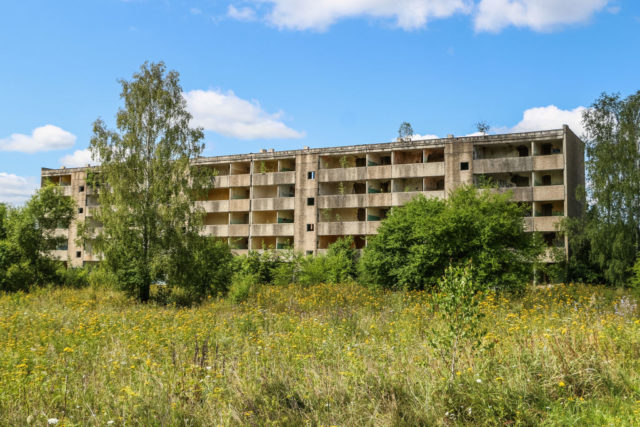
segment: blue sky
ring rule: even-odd
[[[262,148],[289,149],[390,141],[396,137],[399,124],[406,119],[421,137],[471,134],[477,121],[488,121],[493,132],[520,131],[557,127],[566,122],[579,132],[579,113],[603,91],[629,94],[640,89],[640,2],[632,0],[348,0],[155,0],[27,1],[1,3],[0,14],[0,201],[20,204],[39,184],[40,168],[81,165],[91,161],[86,153],[93,123],[99,116],[111,124],[120,103],[118,78],[129,78],[145,60],[166,62],[168,68],[177,70],[195,123],[206,128],[206,155],[255,152]]]

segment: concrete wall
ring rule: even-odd
[[[246,253],[247,247],[260,250],[264,247],[283,247],[290,242],[301,252],[317,253],[340,236],[353,235],[359,248],[365,245],[365,236],[375,234],[382,218],[390,207],[403,205],[420,194],[430,197],[444,198],[449,191],[461,185],[473,183],[480,176],[496,177],[506,187],[494,191],[513,191],[514,201],[532,203],[532,213],[549,204],[571,216],[579,214],[582,208],[575,198],[575,189],[584,183],[584,151],[580,140],[566,127],[561,130],[367,145],[248,154],[197,159],[196,163],[219,170],[212,190],[197,205],[207,212],[205,234],[221,237],[234,244],[234,253]],[[77,219],[91,218],[85,181],[86,168],[42,170],[43,179],[50,177],[64,184],[63,192],[73,198],[84,209]],[[75,222],[69,230],[68,250],[54,253],[61,258],[64,252],[73,266],[97,259],[75,244],[77,226]],[[542,217],[538,216],[525,219],[527,229],[552,233],[561,216]],[[535,185],[544,175],[552,175],[552,185]],[[461,170],[462,161],[468,164],[468,170]],[[282,197],[293,192],[295,197]],[[85,191],[79,191],[81,185],[85,185]],[[74,257],[79,250],[81,257]]]

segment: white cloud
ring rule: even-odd
[[[257,101],[249,101],[239,98],[231,91],[224,92],[213,90],[192,90],[184,94],[188,109],[193,117],[191,124],[232,138],[247,139],[304,138],[304,132],[300,132],[286,126],[281,120],[283,113],[279,112],[271,114],[264,111]]]
[[[89,149],[84,149],[82,150],[76,150],[71,154],[63,156],[59,161],[61,166],[70,167],[84,167],[88,165],[96,165],[101,163],[92,159],[91,154]]]
[[[232,18],[242,21],[252,21],[256,19],[256,15],[255,10],[249,7],[243,7],[238,9],[232,5],[229,5],[227,13]]]
[[[611,0],[480,0],[475,18],[475,27],[477,31],[497,32],[508,26],[527,27],[537,31],[548,31],[557,29],[564,25],[581,23],[589,20],[593,14],[603,9]]]
[[[581,106],[571,110],[563,110],[553,105],[545,107],[538,107],[529,109],[524,112],[522,120],[512,128],[499,128],[494,130],[500,132],[504,131],[509,132],[522,132],[555,129],[560,129],[565,123],[569,126],[571,130],[579,136],[585,132],[581,122],[583,113],[586,108]]]
[[[48,124],[34,129],[31,135],[19,134],[15,133],[8,137],[0,140],[0,150],[5,151],[15,151],[27,153],[35,153],[35,152],[67,149],[73,146],[76,140],[76,136],[56,126]]]
[[[414,134],[412,135],[411,136],[411,140],[414,141],[422,140],[439,139],[440,137],[436,135],[430,134],[421,135],[419,134]]]
[[[325,30],[339,20],[365,16],[386,19],[394,19],[397,26],[406,30],[411,30],[424,27],[429,20],[436,18],[445,18],[458,13],[470,13],[473,5],[473,0],[255,0],[261,3],[267,3],[273,6],[266,18],[268,22],[280,28],[300,30]]]
[[[0,202],[16,205],[22,204],[32,196],[37,188],[39,187],[38,182],[35,177],[23,177],[8,173],[0,172]]]
[[[509,26],[529,28],[535,31],[551,31],[566,25],[586,22],[596,13],[608,6],[614,0],[252,0],[259,8],[229,6],[227,14],[233,18],[246,21],[258,19],[257,12],[261,5],[268,5],[268,11],[261,18],[280,29],[325,31],[340,20],[367,17],[377,19],[392,19],[397,27],[407,30],[423,29],[431,20],[448,18],[458,14],[473,15],[476,31],[497,32]],[[611,13],[617,13],[620,7],[613,5],[606,9]]]

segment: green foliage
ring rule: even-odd
[[[83,288],[89,286],[89,276],[90,274],[88,268],[67,268],[63,267],[57,270],[58,279],[58,283],[64,286],[72,288]]]
[[[184,291],[184,299],[189,299],[193,302],[198,302],[209,296],[215,296],[227,293],[232,273],[232,255],[227,243],[219,239],[197,235],[193,235],[183,247],[179,248],[178,253],[168,258],[169,267],[164,266],[168,271],[168,282]]]
[[[56,229],[63,228],[68,228],[75,211],[73,200],[62,195],[59,188],[51,184],[45,184],[22,208],[8,208],[4,205],[0,206],[0,237],[0,290],[10,291],[27,290],[32,285],[43,285],[57,282],[56,270],[60,263],[50,257],[50,252],[67,240],[65,237],[56,233]]]
[[[253,291],[258,285],[258,278],[255,274],[238,273],[234,275],[232,283],[229,289],[228,296],[233,303],[241,303],[247,300]]]
[[[275,272],[278,267],[282,262],[278,253],[274,250],[266,250],[261,252],[250,250],[247,255],[236,256],[233,260],[233,271],[245,275],[255,275],[256,283],[263,284],[268,284],[273,283]]]
[[[233,258],[233,271],[241,277],[252,276],[256,284],[272,284],[282,286],[292,284],[299,284],[306,286],[322,283],[343,283],[355,280],[357,261],[357,252],[353,248],[353,237],[349,236],[338,240],[329,246],[326,255],[306,256],[289,249],[276,251],[272,250],[266,250],[262,252],[251,251],[245,256],[238,256]]]
[[[639,253],[633,268],[632,269],[632,277],[630,282],[632,287],[638,290],[640,290],[640,253]]]
[[[109,130],[100,118],[94,123],[90,149],[94,157],[101,159],[100,173],[95,176],[100,188],[110,190],[99,192],[100,207],[95,214],[95,220],[103,226],[98,231],[86,229],[86,237],[94,238],[94,248],[104,256],[105,266],[118,277],[118,281],[124,290],[144,301],[149,300],[151,283],[169,276],[178,280],[181,286],[185,285],[180,274],[165,271],[185,259],[183,248],[193,243],[202,226],[202,211],[195,208],[195,201],[212,184],[213,176],[210,168],[199,167],[192,162],[203,152],[203,129],[189,127],[191,116],[187,110],[177,71],[166,72],[165,64],[161,63],[145,63],[131,81],[121,80],[123,107],[118,111],[116,119],[117,131]],[[200,277],[194,283],[193,294],[202,295],[202,282]],[[203,264],[195,253],[189,261],[190,265]],[[188,269],[193,276],[193,267]]]
[[[640,248],[640,152],[638,145],[640,138],[640,90],[624,99],[618,94],[602,94],[583,114],[583,121],[586,131],[585,140],[587,160],[586,167],[589,185],[587,189],[588,197],[581,195],[582,199],[589,202],[586,218],[567,225],[572,251],[581,253],[571,268],[572,280],[598,278],[611,285],[622,286],[628,284],[631,269]]]
[[[487,289],[473,278],[471,267],[449,266],[442,277],[438,282],[438,292],[433,295],[433,304],[436,309],[436,326],[431,327],[430,342],[435,351],[444,361],[449,372],[451,381],[454,377],[456,372],[460,350],[464,348],[468,356],[480,348],[486,330],[481,327],[481,321],[484,317],[484,313],[480,309],[480,303],[483,298],[483,292]]]
[[[328,247],[327,253],[324,261],[325,277],[324,282],[334,284],[343,283],[354,280],[357,274],[357,269],[358,255],[357,251],[353,249],[354,243],[352,236],[346,236],[339,239]]]
[[[402,122],[398,130],[398,140],[401,141],[410,141],[411,137],[414,133],[413,129],[410,123],[405,121],[406,122]]]
[[[89,271],[88,277],[88,281],[90,286],[95,289],[116,289],[118,286],[117,280],[117,276],[111,272],[102,264],[96,267],[98,268],[94,268]]]
[[[0,203],[0,241],[4,240],[7,236],[8,216],[8,210],[7,206],[3,203]]]
[[[520,291],[531,278],[532,270],[543,250],[541,240],[524,231],[524,209],[511,201],[511,195],[493,192],[487,189],[480,190],[469,186],[463,186],[451,192],[447,200],[418,196],[403,207],[393,208],[378,230],[378,234],[371,237],[360,262],[360,277],[365,284],[387,288],[413,290],[437,288],[438,281],[448,265],[463,265],[472,260],[476,280],[496,290]]]

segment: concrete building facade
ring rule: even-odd
[[[403,205],[417,195],[442,198],[457,186],[478,183],[489,178],[498,185],[499,191],[512,190],[515,202],[525,203],[531,214],[525,218],[526,230],[541,232],[550,245],[555,241],[556,225],[562,217],[578,215],[582,208],[575,196],[577,187],[584,184],[584,156],[582,143],[568,127],[561,129],[535,132],[385,143],[327,148],[284,151],[263,150],[259,153],[201,158],[195,162],[218,171],[215,183],[205,199],[197,202],[205,212],[205,234],[227,240],[236,255],[253,250],[292,248],[307,254],[318,254],[342,236],[352,235],[357,249],[366,247],[367,236],[373,235],[392,207]],[[91,221],[93,209],[98,207],[98,199],[86,183],[88,167],[68,169],[42,169],[42,182],[49,180],[63,187],[65,194],[75,199],[78,207],[77,219]],[[56,256],[76,266],[98,260],[89,244],[77,245],[76,222],[67,230],[59,230],[68,235],[68,244],[56,250]]]

